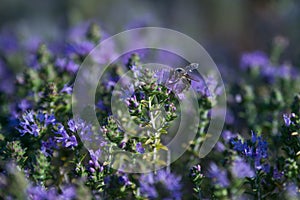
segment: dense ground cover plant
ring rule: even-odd
[[[270,55],[259,51],[246,53],[241,56],[240,73],[246,76],[227,85],[228,104],[229,108],[226,122],[222,136],[212,152],[207,157],[200,159],[197,153],[205,137],[210,118],[210,111],[219,95],[218,86],[211,76],[208,83],[192,81],[191,86],[199,95],[198,101],[200,122],[196,136],[187,146],[187,150],[183,156],[168,167],[169,161],[158,156],[160,151],[165,152],[169,151],[165,145],[174,135],[174,131],[171,127],[180,117],[180,106],[177,98],[185,98],[180,84],[169,85],[165,84],[170,72],[161,70],[149,70],[143,66],[143,60],[135,53],[126,57],[125,62],[114,62],[106,72],[104,80],[99,83],[96,94],[96,112],[103,134],[103,140],[95,147],[87,149],[84,145],[84,141],[97,140],[98,129],[86,119],[81,119],[72,115],[71,102],[74,78],[81,63],[89,53],[102,39],[103,35],[96,23],[82,25],[71,32],[65,45],[57,46],[55,42],[26,45],[10,34],[5,36],[11,43],[0,49],[1,80],[0,95],[1,108],[0,117],[0,197],[4,199],[273,199],[299,199],[300,175],[299,163],[300,149],[300,106],[299,75],[297,68],[281,61],[280,54],[286,44],[283,39],[277,39]],[[125,173],[121,167],[132,164],[123,159],[121,163],[110,154],[115,148],[153,162],[153,166],[161,165],[166,167],[146,174]],[[112,113],[110,105],[113,92],[123,73],[130,69],[137,80],[125,91],[119,91],[119,101],[125,102],[130,115],[125,117],[121,109],[117,118]],[[15,69],[20,66],[27,66],[14,77],[6,75],[8,69]],[[106,58],[94,58],[98,62],[107,62],[114,52],[108,48]],[[137,134],[135,129],[131,130],[132,122],[144,128]],[[113,164],[121,166],[119,170],[112,168]],[[208,88],[213,88],[214,93],[209,92]]]

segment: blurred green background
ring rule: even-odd
[[[289,45],[282,59],[288,59],[295,65],[300,65],[300,49],[299,45],[300,27],[300,1],[294,0],[226,0],[222,1],[218,0],[203,0],[205,1],[191,0],[186,1],[178,0],[125,0],[87,0],[83,1],[77,0],[30,0],[26,1],[18,0],[0,0],[0,24],[1,28],[7,28],[26,33],[49,38],[63,38],[67,29],[78,23],[91,19],[99,21],[103,28],[108,34],[113,35],[130,28],[145,26],[155,26],[164,27],[176,30],[186,34],[190,36],[202,44],[217,63],[233,66],[237,65],[239,61],[239,57],[242,52],[259,49],[268,52],[270,49],[274,37],[279,35],[289,39]]]

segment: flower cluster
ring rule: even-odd
[[[252,133],[251,141],[247,142],[243,142],[239,140],[232,139],[231,142],[233,149],[246,159],[252,159],[254,162],[254,166],[256,170],[261,170],[261,169],[268,173],[269,169],[269,165],[267,164],[262,163],[262,160],[264,160],[268,158],[268,153],[267,142],[263,140],[261,136],[257,136],[257,134],[253,132]]]
[[[300,102],[298,69],[282,61],[278,53],[271,52],[271,56],[261,51],[249,52],[242,55],[240,77],[227,83],[228,113],[222,136],[210,154],[204,158],[199,158],[199,150],[204,141],[210,138],[211,133],[207,133],[212,115],[211,109],[215,106],[223,92],[213,74],[198,80],[183,80],[176,76],[176,70],[157,69],[151,70],[144,66],[139,54],[148,55],[141,50],[127,54],[119,61],[109,64],[116,54],[113,47],[106,49],[103,57],[93,56],[90,62],[96,65],[100,63],[109,65],[95,91],[95,105],[88,105],[79,111],[84,114],[91,109],[95,110],[96,121],[90,115],[72,116],[71,99],[76,106],[77,98],[73,93],[74,80],[80,65],[89,53],[106,35],[95,22],[88,22],[71,29],[66,36],[66,42],[47,41],[39,38],[34,41],[21,41],[18,34],[0,31],[0,171],[0,199],[140,199],[267,199],[299,199],[300,177]],[[198,126],[185,127],[184,132],[196,131],[195,137],[182,144],[187,151],[179,158],[171,164],[173,156],[178,152],[167,146],[176,135],[183,110],[181,101],[190,98],[186,92],[190,89],[195,92],[199,109],[188,113],[189,119],[196,118],[190,113],[195,113],[199,118]],[[133,167],[142,166],[147,162],[154,170],[143,174],[127,172]],[[16,75],[9,73],[9,67],[27,66]],[[167,59],[166,53],[157,53],[156,57]],[[123,74],[130,70],[128,77]],[[184,64],[178,61],[178,67]],[[112,108],[112,101],[117,106]],[[196,77],[198,72],[193,72]]]

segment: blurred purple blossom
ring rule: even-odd
[[[65,70],[72,73],[76,73],[79,68],[79,64],[75,63],[72,59],[62,58],[57,58],[55,62],[55,65],[63,70]]]
[[[241,178],[250,177],[250,178],[255,176],[255,174],[253,170],[249,164],[242,159],[242,158],[239,157],[235,159],[232,166],[232,172],[236,177]]]
[[[291,120],[291,116],[287,114],[283,114],[283,117],[285,125],[288,127],[291,125],[292,121]]]
[[[220,152],[222,152],[226,150],[226,149],[225,145],[221,142],[220,141],[216,143],[215,149]]]
[[[92,42],[87,41],[83,41],[79,43],[72,43],[67,45],[66,48],[66,54],[72,57],[72,56],[76,55],[83,56],[87,56],[95,46]]]
[[[291,183],[286,184],[285,189],[286,190],[288,199],[299,199],[300,197],[300,193],[299,188],[295,183],[289,182]]]
[[[65,84],[61,91],[59,92],[63,93],[72,94],[73,89],[72,86],[70,86],[66,84]]]
[[[29,186],[27,190],[27,193],[30,199],[35,200],[71,200],[76,198],[76,192],[75,187],[71,186],[64,186],[62,189],[62,194],[59,194],[55,188],[52,188],[48,189],[48,190],[41,186]]]
[[[276,78],[280,78],[284,79],[293,78],[297,77],[298,71],[293,67],[287,64],[277,65],[273,64],[265,53],[260,51],[253,51],[255,52],[246,53],[242,55],[240,66],[244,70],[255,68],[259,71],[260,75],[264,78],[269,82],[272,83],[274,82]]]
[[[12,94],[14,90],[14,86],[13,82],[14,82],[12,74],[9,70],[8,67],[4,61],[0,58],[0,92],[3,92],[7,94]]]
[[[57,199],[57,193],[55,189],[54,188],[47,190],[41,186],[32,186],[27,189],[28,196],[33,200],[48,200]]]
[[[279,171],[278,168],[274,168],[273,173],[273,178],[279,180],[284,176],[284,172],[283,171]]]
[[[215,184],[217,184],[221,186],[222,187],[228,187],[230,183],[227,175],[227,171],[220,169],[213,161],[210,165],[208,172],[208,177],[212,178]]]
[[[138,142],[136,145],[136,151],[141,154],[144,154],[145,152],[145,147],[144,149],[141,142]]]
[[[122,175],[120,176],[119,177],[119,182],[121,185],[125,185],[126,186],[131,184],[131,181],[130,183],[129,179],[127,175]]]
[[[62,188],[62,193],[59,197],[59,199],[64,200],[70,200],[75,199],[77,195],[76,188],[73,186],[66,186]]]
[[[31,108],[31,102],[26,99],[22,99],[18,104],[18,108],[23,112],[30,108]]]
[[[5,54],[9,54],[16,53],[18,51],[19,47],[19,42],[17,36],[12,31],[2,30],[1,29],[0,36],[0,52],[4,53]]]
[[[245,70],[249,68],[259,67],[263,67],[267,66],[270,62],[268,56],[263,52],[259,51],[256,51],[252,52],[243,54],[241,58],[240,65],[243,70]]]
[[[224,130],[222,133],[222,136],[225,142],[228,142],[233,138],[237,137],[237,134],[235,134],[228,130]]]
[[[199,81],[191,81],[191,85],[193,89],[201,95],[207,97],[213,97],[221,95],[222,89],[221,91],[221,87],[218,84],[217,80],[215,79],[213,75],[210,75],[206,77],[205,82],[204,79],[200,79]]]
[[[46,156],[52,156],[54,149],[58,148],[57,147],[56,141],[52,138],[50,138],[46,141],[42,141],[41,150],[42,153]]]
[[[181,189],[182,187],[180,183],[181,178],[176,176],[169,172],[165,170],[158,170],[156,174],[152,173],[144,174],[141,176],[139,181],[140,185],[140,189],[142,196],[144,196],[151,199],[156,199],[156,198],[165,200],[170,199],[174,199],[178,200],[182,198]]]

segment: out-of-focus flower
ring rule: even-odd
[[[236,177],[241,178],[250,177],[250,178],[255,176],[255,174],[250,165],[241,158],[239,156],[238,159],[237,157],[233,163],[232,168],[232,172]]]
[[[63,186],[62,193],[59,197],[59,199],[66,200],[70,200],[75,199],[77,195],[76,190],[77,189],[73,186],[65,186],[64,188]]]
[[[191,85],[193,89],[201,95],[207,97],[215,97],[221,95],[222,90],[221,89],[219,86],[217,81],[213,75],[210,75],[205,78],[205,82],[204,79],[200,79],[197,81],[191,81]]]
[[[263,52],[259,51],[253,51],[255,52],[247,53],[243,54],[241,58],[240,65],[242,69],[255,68],[264,67],[270,63],[268,56]]]
[[[56,66],[71,73],[76,73],[79,68],[79,64],[75,63],[72,59],[62,58],[57,58],[55,62],[55,66]]]
[[[127,175],[123,175],[119,176],[119,182],[121,185],[125,185],[126,186],[131,184],[131,182],[129,180]]]
[[[24,112],[25,111],[30,108],[31,108],[31,102],[30,102],[26,99],[22,99],[18,104],[18,108],[22,111]]]
[[[94,47],[94,44],[91,42],[87,41],[83,41],[81,42],[69,44],[67,45],[66,50],[67,55],[71,56],[71,57],[75,55],[83,56],[87,56],[91,51]]]
[[[41,186],[32,186],[28,188],[27,192],[30,199],[35,200],[46,200],[57,199],[58,197],[57,191],[53,188],[47,190]]]
[[[1,30],[0,37],[0,52],[4,53],[5,54],[9,54],[17,52],[19,48],[19,44],[17,36],[12,32],[3,30]]]
[[[300,197],[299,187],[294,183],[287,183],[285,189],[286,187],[286,197],[289,199],[299,199]]]
[[[50,138],[46,141],[42,141],[41,150],[42,153],[46,156],[52,156],[54,148],[55,149],[57,149],[57,145],[55,140],[52,138]]]
[[[29,186],[28,190],[27,188],[27,193],[30,199],[35,200],[55,200],[53,199],[62,200],[71,200],[76,198],[76,191],[74,187],[72,186],[66,186],[62,188],[62,194],[59,194],[55,188],[45,189],[44,187],[37,185],[39,186]]]
[[[142,175],[139,180],[140,186],[141,195],[151,199],[155,199],[156,198],[165,200],[170,199],[174,199],[178,200],[182,198],[181,190],[181,186],[180,182],[181,178],[176,176],[169,172],[165,170],[158,170],[156,174],[152,173]]]
[[[73,88],[72,87],[67,85],[66,83],[60,92],[63,93],[72,94]]]
[[[208,177],[212,178],[215,183],[216,184],[220,185],[222,187],[228,187],[230,183],[227,175],[227,171],[220,169],[213,161],[210,165],[210,167],[208,173]]]
[[[144,149],[141,142],[138,142],[136,145],[136,151],[141,154],[144,154],[145,152],[145,147]]]
[[[222,142],[217,142],[215,148],[217,151],[221,152],[225,151],[226,147],[225,146]]]
[[[283,171],[279,171],[276,167],[273,171],[273,178],[279,180],[283,177],[284,173]]]
[[[226,130],[222,132],[222,137],[226,143],[227,142],[231,140],[230,139],[234,138],[238,135],[236,134],[235,134],[228,130]]]

